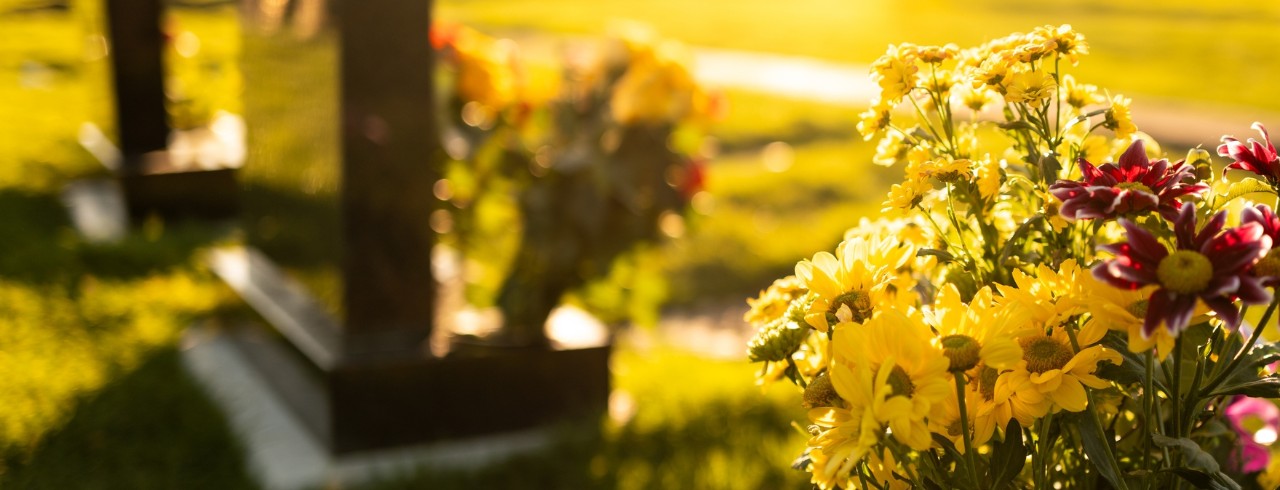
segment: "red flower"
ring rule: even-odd
[[[1217,213],[1200,232],[1196,233],[1195,206],[1183,206],[1174,223],[1176,250],[1168,250],[1150,233],[1129,220],[1120,219],[1130,241],[1099,247],[1114,254],[1115,258],[1101,263],[1093,269],[1093,276],[1113,286],[1132,290],[1153,284],[1160,287],[1149,296],[1143,331],[1148,337],[1162,323],[1175,334],[1186,328],[1199,300],[1215,312],[1229,328],[1234,329],[1240,324],[1240,312],[1234,301],[1238,299],[1245,304],[1268,303],[1272,297],[1259,278],[1249,273],[1252,266],[1267,253],[1271,246],[1271,238],[1264,234],[1263,226],[1253,222],[1223,231],[1225,212]]]
[[[1060,180],[1050,187],[1050,192],[1063,203],[1060,212],[1063,217],[1070,219],[1108,219],[1123,215],[1135,215],[1155,210],[1170,221],[1174,220],[1182,203],[1176,198],[1191,194],[1198,195],[1210,189],[1207,184],[1195,182],[1195,169],[1181,161],[1171,164],[1165,159],[1150,161],[1146,155],[1143,140],[1136,140],[1120,157],[1117,164],[1108,163],[1097,167],[1083,158],[1077,160],[1083,174],[1082,181]]]
[[[1251,127],[1261,133],[1265,144],[1250,138],[1247,145],[1230,136],[1224,136],[1220,139],[1224,143],[1217,148],[1219,156],[1230,157],[1235,161],[1224,169],[1224,173],[1231,169],[1243,169],[1265,178],[1274,185],[1280,180],[1280,157],[1278,157],[1276,148],[1271,144],[1267,130],[1261,123],[1255,122]]]
[[[1273,247],[1280,242],[1280,217],[1277,217],[1267,205],[1258,205],[1255,207],[1245,208],[1242,213],[1242,223],[1257,223],[1262,229],[1264,235],[1271,238]],[[1262,279],[1264,285],[1271,287],[1280,286],[1280,248],[1272,248],[1267,252],[1265,257],[1253,266],[1253,274]]]

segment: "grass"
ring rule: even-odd
[[[660,33],[695,45],[772,52],[868,65],[891,43],[941,44],[953,42],[963,47],[1046,24],[1071,24],[1088,38],[1092,54],[1085,58],[1078,71],[1080,80],[1125,93],[1174,98],[1194,97],[1200,100],[1280,111],[1280,100],[1272,96],[1271,83],[1280,65],[1279,36],[1272,27],[1280,17],[1280,4],[1253,2],[1204,2],[1189,0],[1154,3],[1137,0],[1050,0],[1038,2],[983,0],[959,3],[934,0],[804,0],[783,3],[764,0],[715,0],[692,2],[676,0],[579,2],[575,0],[446,0],[436,3],[439,19],[511,31],[531,30],[600,35],[612,19],[633,19],[654,25]],[[1141,96],[1134,110],[1142,110]]]

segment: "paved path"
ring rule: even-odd
[[[848,106],[857,110],[849,115],[853,119],[878,94],[878,87],[869,79],[869,66],[837,63],[810,58],[707,48],[695,48],[695,77],[708,85],[745,90]],[[1165,145],[1187,147],[1202,145],[1207,148],[1216,146],[1222,134],[1233,134],[1238,137],[1252,136],[1251,124],[1256,120],[1280,128],[1280,114],[1244,107],[1229,107],[1207,103],[1154,98],[1137,94],[1125,94],[1134,100],[1132,108],[1136,125]]]

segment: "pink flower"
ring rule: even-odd
[[[1097,167],[1083,158],[1077,160],[1083,176],[1081,181],[1060,180],[1051,186],[1050,192],[1063,203],[1060,212],[1063,217],[1070,219],[1108,219],[1123,215],[1135,215],[1155,211],[1170,221],[1174,220],[1182,203],[1177,198],[1187,195],[1199,195],[1209,190],[1209,185],[1196,181],[1195,169],[1181,161],[1171,164],[1165,159],[1150,161],[1146,155],[1143,141],[1138,139],[1120,156],[1118,163],[1108,163]]]
[[[1268,400],[1242,396],[1238,396],[1224,409],[1224,414],[1241,439],[1241,452],[1238,458],[1234,453],[1231,458],[1243,473],[1251,473],[1264,470],[1268,465],[1270,458],[1269,445],[1275,441],[1280,431],[1280,408]]]
[[[1126,230],[1129,241],[1099,247],[1116,256],[1095,266],[1093,276],[1116,287],[1132,290],[1151,285],[1160,286],[1148,297],[1148,306],[1143,328],[1144,336],[1149,336],[1162,322],[1174,335],[1186,328],[1198,302],[1202,301],[1232,330],[1240,324],[1240,311],[1234,300],[1247,304],[1268,303],[1272,295],[1264,288],[1260,278],[1250,274],[1250,269],[1271,249],[1271,238],[1263,233],[1263,227],[1257,223],[1248,223],[1223,231],[1225,212],[1217,213],[1197,234],[1195,206],[1183,206],[1174,224],[1176,248],[1170,251],[1149,232],[1131,221],[1121,218],[1120,223]]]
[[[1280,181],[1280,157],[1278,157],[1276,149],[1269,140],[1269,135],[1266,129],[1261,123],[1255,122],[1251,127],[1261,133],[1265,144],[1250,138],[1246,144],[1230,136],[1223,136],[1221,139],[1223,143],[1217,149],[1219,156],[1230,157],[1235,161],[1224,169],[1224,175],[1227,170],[1234,169],[1246,170],[1265,178],[1273,185]]]

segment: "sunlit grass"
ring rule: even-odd
[[[610,19],[633,19],[652,24],[663,34],[695,45],[771,52],[866,64],[881,54],[887,45],[901,43],[974,45],[1014,32],[1023,32],[1043,24],[1070,24],[1088,37],[1091,53],[1080,66],[1081,79],[1117,91],[1175,98],[1190,98],[1280,111],[1280,99],[1273,96],[1271,86],[1280,68],[1279,34],[1273,29],[1280,17],[1280,5],[1272,2],[1207,2],[1183,0],[1173,2],[1052,0],[1039,2],[984,0],[957,3],[934,0],[804,0],[784,3],[765,0],[647,1],[608,0],[588,2],[573,0],[447,0],[436,3],[439,19],[509,30],[535,30],[602,36]]]

